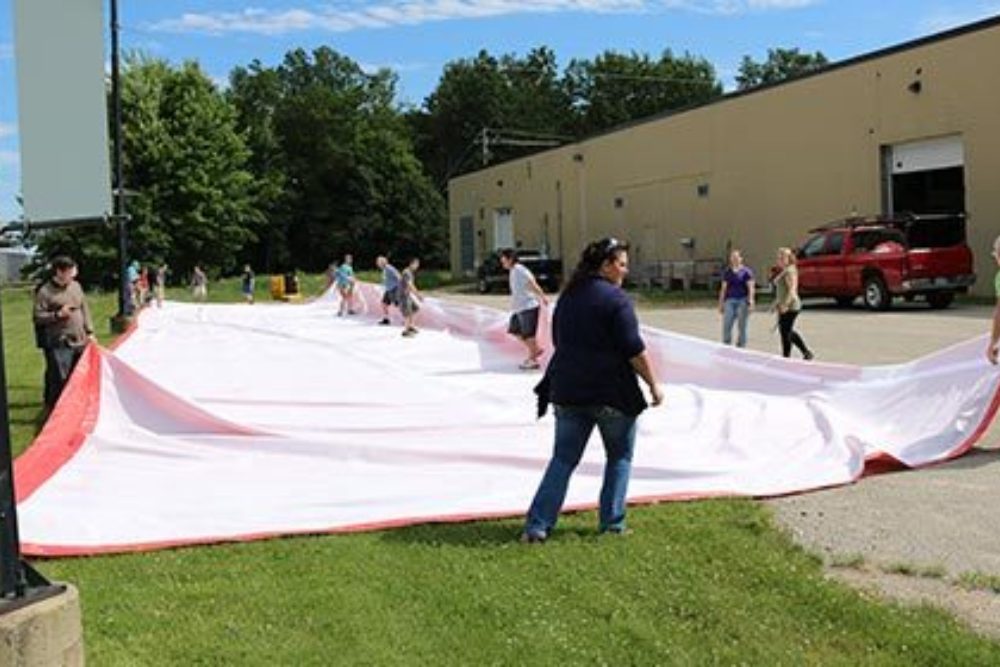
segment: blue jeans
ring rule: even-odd
[[[621,531],[625,529],[626,498],[636,433],[636,419],[610,407],[602,406],[555,406],[556,421],[554,451],[527,515],[525,533],[546,538],[555,525],[566,495],[570,477],[580,460],[595,425],[600,431],[607,457],[600,496],[599,527],[601,531]]]
[[[747,338],[747,324],[749,311],[748,306],[748,300],[741,298],[728,298],[724,300],[723,313],[723,329],[722,333],[723,343],[727,345],[732,344],[732,328],[735,321],[738,325],[738,331],[737,346],[742,348],[746,346]]]

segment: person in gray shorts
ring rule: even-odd
[[[503,267],[509,271],[509,278],[512,312],[508,328],[508,333],[520,339],[527,349],[528,356],[518,367],[524,370],[538,369],[540,365],[538,360],[544,351],[538,346],[536,337],[541,305],[548,306],[548,299],[529,269],[519,262],[515,250],[508,248],[501,251],[500,260]]]
[[[385,256],[380,256],[376,258],[376,265],[383,275],[383,291],[382,302],[383,317],[378,324],[383,325],[390,325],[389,312],[389,306],[399,306],[399,288],[401,277],[399,270],[392,265]]]
[[[402,272],[398,289],[399,305],[400,310],[404,317],[404,329],[402,333],[403,337],[411,337],[417,334],[418,330],[414,327],[414,319],[419,307],[418,298],[419,292],[415,284],[415,274],[419,267],[419,259],[414,257]]]

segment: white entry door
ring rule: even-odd
[[[511,208],[502,208],[494,210],[494,249],[514,248],[514,243],[513,215]]]

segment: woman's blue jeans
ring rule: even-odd
[[[618,410],[607,406],[555,406],[556,421],[554,451],[528,513],[524,532],[534,536],[545,538],[555,526],[566,495],[570,478],[581,458],[594,427],[599,428],[607,457],[600,496],[599,517],[599,529],[603,532],[608,531],[619,532],[625,530],[626,498],[636,433],[636,417],[629,416]]]
[[[747,324],[749,311],[748,304],[748,300],[743,298],[728,298],[724,300],[723,309],[723,329],[722,336],[724,344],[729,345],[732,341],[732,329],[734,322],[738,325],[737,347],[746,347],[747,339]]]

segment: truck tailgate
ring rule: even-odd
[[[909,277],[914,278],[929,278],[967,274],[971,274],[973,270],[973,260],[970,248],[966,244],[948,247],[936,248],[911,248],[908,254],[909,264]]]

